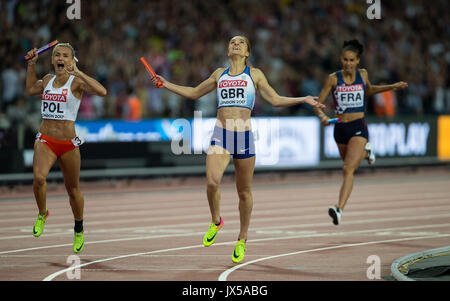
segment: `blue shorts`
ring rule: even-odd
[[[347,123],[341,122],[335,124],[334,131],[334,138],[337,144],[347,144],[352,137],[356,136],[365,138],[368,140],[369,135],[367,125],[365,121],[361,118]]]
[[[253,133],[249,130],[240,132],[230,131],[220,127],[215,126],[210,145],[216,145],[221,147],[226,150],[232,155],[234,159],[246,159],[255,156],[255,146]]]

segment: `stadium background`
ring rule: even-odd
[[[258,157],[254,186],[256,203],[252,227],[252,248],[246,263],[290,254],[288,262],[272,260],[266,265],[251,265],[232,275],[231,279],[328,280],[367,280],[365,261],[368,255],[378,254],[382,260],[382,278],[388,281],[391,262],[403,265],[414,256],[408,254],[448,245],[448,188],[450,160],[450,92],[449,77],[450,53],[448,1],[381,0],[381,19],[369,19],[366,13],[370,5],[365,0],[319,1],[217,1],[142,1],[80,0],[80,19],[69,19],[67,13],[71,5],[64,0],[1,0],[0,10],[0,206],[7,214],[0,231],[2,280],[64,279],[65,258],[70,252],[72,218],[57,163],[49,176],[49,198],[54,214],[43,239],[31,242],[30,224],[35,215],[35,205],[31,190],[33,142],[41,120],[39,97],[25,95],[26,64],[22,58],[30,48],[42,46],[56,39],[74,46],[80,69],[100,81],[109,91],[105,98],[84,94],[76,124],[77,133],[87,141],[80,149],[82,157],[82,189],[87,195],[88,248],[83,256],[83,279],[193,280],[217,279],[217,270],[228,268],[228,244],[234,243],[237,218],[234,182],[231,163],[223,187],[224,212],[229,226],[215,250],[196,249],[208,216],[204,194],[205,152],[216,110],[215,92],[194,102],[152,86],[139,58],[144,55],[159,74],[176,83],[193,86],[201,82],[216,68],[227,65],[226,46],[231,37],[238,34],[246,35],[252,43],[251,64],[263,70],[272,85],[281,96],[318,95],[326,75],[340,69],[339,55],[343,40],[358,38],[366,47],[359,66],[367,69],[373,84],[408,82],[408,89],[367,98],[366,119],[377,159],[375,167],[363,162],[358,171],[352,205],[341,228],[332,226],[324,210],[338,194],[341,164],[332,135],[333,126],[323,128],[308,106],[274,108],[257,95],[253,118]],[[37,60],[38,78],[53,72],[48,52]],[[137,255],[169,252],[186,248],[179,255],[161,254],[162,261]],[[215,259],[211,265],[198,261],[198,253]],[[318,257],[290,257],[294,253],[317,252]],[[284,242],[275,250],[269,242],[280,240]],[[182,219],[186,232],[178,233]],[[188,154],[174,153],[177,146]],[[122,262],[113,260],[124,255],[127,259]]]

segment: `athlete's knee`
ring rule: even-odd
[[[72,199],[77,199],[81,196],[81,192],[79,188],[80,187],[67,187],[66,185],[66,190],[71,200]]]
[[[353,172],[355,172],[357,168],[358,167],[353,164],[349,163],[344,163],[342,169],[343,174],[346,175],[351,175],[355,173]]]
[[[39,174],[35,174],[33,180],[33,186],[36,187],[41,187],[45,185],[46,183],[46,176]]]
[[[252,199],[252,195],[251,188],[250,186],[244,186],[246,187],[242,187],[238,188],[238,192],[239,200],[243,201],[247,201]]]
[[[207,187],[208,191],[215,191],[219,189],[220,184],[220,180],[218,178],[211,176],[212,177],[207,177]]]

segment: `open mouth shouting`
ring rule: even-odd
[[[58,62],[57,64],[57,68],[55,68],[59,71],[63,71],[65,66],[65,64],[61,62]]]

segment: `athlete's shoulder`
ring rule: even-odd
[[[220,67],[216,69],[213,73],[213,74],[216,73],[220,73],[220,74],[224,72],[227,68],[225,67]]]
[[[366,69],[362,68],[360,69],[358,69],[360,73],[360,74],[364,80],[367,80],[368,78],[368,71]]]
[[[42,79],[42,82],[44,87],[45,89],[45,87],[54,76],[55,75],[48,73],[50,74],[46,74]]]
[[[263,73],[261,69],[254,67],[249,67],[251,73],[252,72],[259,73]]]
[[[367,74],[368,74],[368,73],[367,69],[363,68],[359,68],[361,69],[358,69],[361,74],[364,74],[362,73]]]
[[[262,70],[258,68],[253,67],[249,67],[250,71],[250,74],[253,79],[263,78],[264,76],[264,74]]]
[[[334,72],[328,75],[326,80],[328,84],[333,85],[333,86],[337,85],[337,78],[338,80],[337,73],[340,71],[335,71],[337,72]]]
[[[267,80],[262,70],[258,68],[253,67],[249,67],[250,71],[250,76],[256,88],[261,83],[267,82]]]
[[[337,74],[341,71],[336,71],[327,75],[329,76],[327,77],[332,78],[337,78]]]
[[[360,74],[362,75],[360,76],[367,77],[368,75],[368,71],[364,68],[360,68],[362,69],[358,69]]]
[[[220,76],[224,73],[227,68],[221,67],[218,68],[212,73],[210,77],[215,79],[216,81],[219,80]]]

